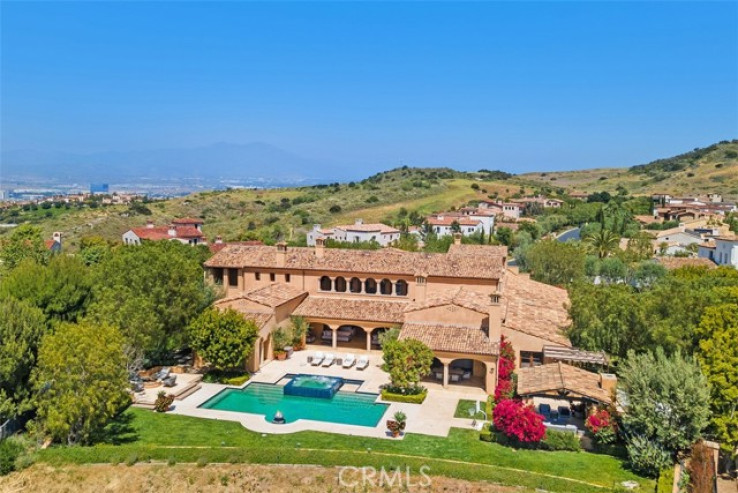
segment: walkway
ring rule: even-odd
[[[196,417],[240,422],[244,427],[255,432],[281,434],[292,433],[308,430],[371,437],[388,438],[385,422],[400,410],[408,416],[406,432],[446,437],[452,427],[469,427],[472,420],[453,418],[459,399],[486,400],[486,395],[482,389],[462,386],[446,389],[437,384],[426,384],[429,394],[423,404],[389,403],[389,407],[376,427],[358,426],[307,420],[301,420],[282,425],[272,424],[262,415],[197,408],[229,385],[203,383],[202,388],[182,401],[177,403],[172,413]],[[358,388],[361,392],[379,393],[379,386],[388,383],[388,375],[381,369],[382,357],[380,352],[374,351],[368,353],[370,364],[366,370],[360,371],[355,368],[345,369],[336,365],[327,368],[313,366],[307,363],[307,358],[313,351],[295,352],[291,359],[271,362],[267,364],[247,382],[276,383],[286,374],[303,373],[334,376],[362,381]],[[363,353],[356,351],[357,357]]]

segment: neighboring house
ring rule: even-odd
[[[446,213],[430,216],[426,220],[430,232],[434,233],[438,236],[454,235],[456,226],[458,227],[458,232],[464,236],[468,236],[485,231],[484,225],[481,220],[465,216],[459,213],[453,213],[447,216]]]
[[[719,265],[729,265],[738,268],[738,236],[734,235],[719,236],[715,237],[714,236],[715,248],[713,261]]]
[[[261,331],[246,367],[254,372],[273,358],[273,330],[287,324],[291,315],[302,316],[310,325],[306,341],[326,344],[334,353],[381,350],[379,335],[389,328],[400,327],[400,339],[418,339],[430,347],[435,357],[431,378],[436,379],[446,387],[456,384],[475,385],[490,393],[495,389],[499,340],[503,334],[513,345],[518,363],[543,362],[544,347],[569,348],[571,344],[564,331],[570,322],[566,308],[568,297],[566,290],[533,281],[527,276],[507,270],[505,247],[461,244],[458,237],[447,253],[406,252],[398,249],[368,250],[325,248],[323,239],[318,238],[315,247],[259,246],[228,245],[204,263],[207,277],[225,288],[226,298],[215,303],[218,308],[231,307],[257,323]]]
[[[324,229],[318,224],[314,225],[313,229],[307,234],[307,242],[308,246],[314,246],[317,239],[331,239],[342,242],[368,242],[375,241],[382,246],[388,246],[393,242],[399,239],[401,233],[399,229],[380,223],[364,224],[361,219],[357,219],[353,225],[344,225],[336,226],[331,229]]]
[[[155,226],[150,220],[145,227],[133,228],[127,231],[122,236],[124,245],[140,245],[142,241],[160,241],[165,240],[174,241],[178,241],[185,244],[194,245],[206,244],[206,239],[202,232],[203,220],[192,218],[183,218],[173,220],[171,225],[165,226]]]
[[[492,210],[508,218],[517,219],[521,217],[523,205],[512,202],[506,202],[496,201],[492,202],[488,201],[483,201],[478,204],[480,208]]]
[[[62,232],[54,232],[52,235],[52,239],[48,240],[45,240],[45,247],[53,253],[60,253],[62,248]]]
[[[710,259],[699,256],[697,257],[655,257],[655,261],[663,266],[668,270],[672,270],[684,267],[700,267],[715,268],[715,264]]]
[[[559,199],[552,199],[541,195],[533,197],[526,197],[519,199],[513,199],[509,201],[524,206],[536,203],[541,205],[544,208],[560,208],[564,203],[564,201]]]
[[[701,234],[695,232],[690,230],[686,230],[684,226],[661,231],[653,232],[656,238],[653,240],[654,252],[666,255],[674,255],[678,253],[689,253],[688,246],[694,244],[698,245],[703,242],[703,238]],[[663,244],[667,245],[666,250],[662,252],[661,248]]]
[[[208,243],[208,247],[211,253],[214,254],[218,252],[224,248],[229,245],[239,245],[252,246],[263,245],[263,242],[259,240],[253,240],[230,242],[224,242],[221,236],[217,236],[214,242]]]

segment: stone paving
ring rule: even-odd
[[[459,399],[486,400],[486,393],[480,388],[461,386],[451,386],[445,390],[440,384],[424,383],[428,390],[428,396],[423,404],[389,403],[389,407],[376,427],[359,426],[307,420],[301,420],[281,425],[273,424],[263,415],[197,408],[229,385],[203,383],[201,389],[181,401],[176,402],[172,413],[196,417],[240,422],[247,429],[258,432],[283,434],[309,430],[360,436],[389,438],[385,424],[398,410],[407,414],[406,432],[447,437],[451,427],[469,428],[472,420],[453,417]],[[335,376],[350,380],[361,380],[358,390],[364,392],[379,393],[379,386],[388,383],[388,375],[381,369],[382,359],[381,351],[352,351],[357,357],[362,354],[369,355],[370,365],[362,372],[353,367],[347,369],[335,364],[329,367],[308,365],[307,359],[314,354],[313,350],[295,352],[291,358],[283,361],[273,361],[263,366],[245,385],[251,382],[276,383],[286,374],[302,373]],[[338,358],[342,358],[346,353],[333,353]]]

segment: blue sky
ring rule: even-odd
[[[218,142],[265,142],[307,158],[337,162],[373,170],[399,165],[448,165],[461,169],[497,168],[515,172],[638,164],[738,136],[738,4],[734,2],[604,2],[406,3],[100,2],[2,2],[2,148],[82,152],[200,146]]]

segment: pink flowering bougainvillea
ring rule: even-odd
[[[511,344],[503,334],[500,341],[500,353],[498,361],[498,381],[494,396],[495,402],[499,402],[504,399],[512,398],[514,394],[513,382],[513,378],[515,366],[515,354]]]
[[[616,422],[608,411],[604,409],[600,409],[588,416],[585,423],[586,428],[593,434],[598,442],[604,444],[612,443],[616,440],[617,436]]]
[[[545,434],[545,427],[543,423],[544,417],[537,413],[531,405],[527,405],[518,400],[508,399],[503,399],[495,405],[493,416],[494,427],[508,437],[524,443],[538,442],[542,440]]]

